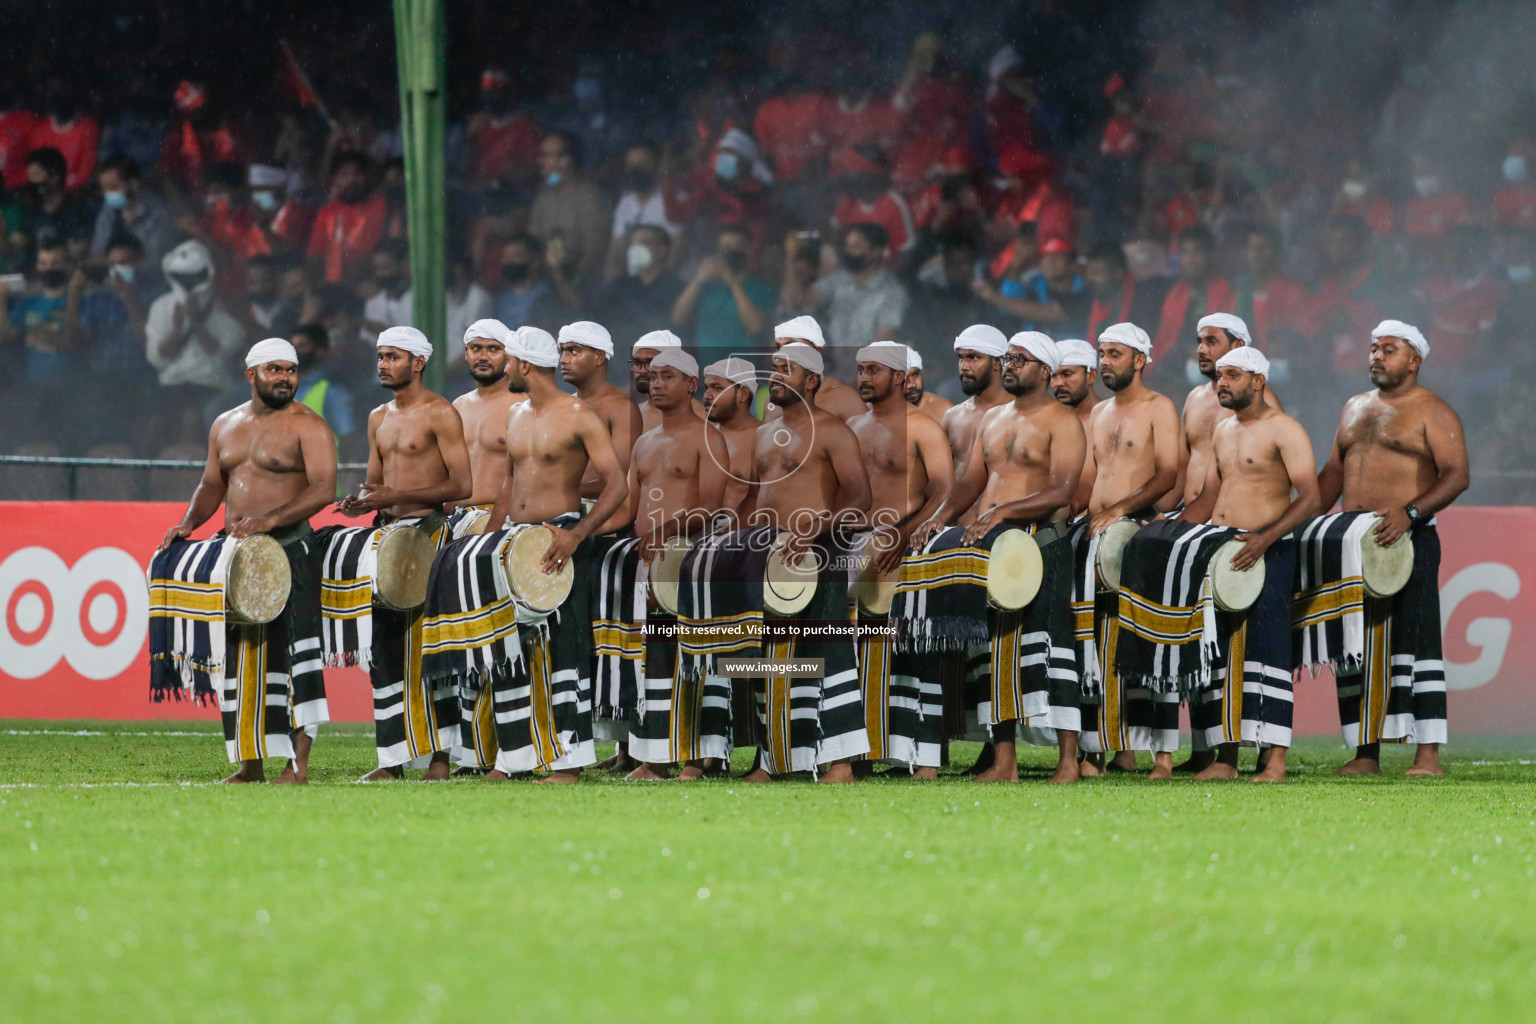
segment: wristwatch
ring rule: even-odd
[[[1411,525],[1416,525],[1421,517],[1420,510],[1413,504],[1404,505],[1404,510],[1408,517]]]

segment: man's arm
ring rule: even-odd
[[[638,522],[639,502],[641,493],[638,476],[638,467],[641,459],[634,458],[632,452],[632,458],[626,473],[626,484],[629,493],[620,511],[609,521],[604,523],[597,533],[604,534],[615,532],[629,524]],[[648,554],[648,539],[642,538],[642,556]],[[645,442],[636,441],[637,448]]]
[[[330,429],[321,417],[315,414],[299,416],[299,438],[307,483],[305,489],[288,502],[264,516],[244,518],[231,525],[229,532],[232,537],[241,538],[259,533],[266,533],[304,521],[322,509],[334,499],[337,473],[337,456],[334,438]]]
[[[730,289],[737,313],[747,333],[756,336],[766,328],[768,320],[765,312],[753,302],[744,287],[744,278],[735,276],[728,271],[721,277]]]
[[[1089,421],[1085,430],[1085,456],[1079,484],[1070,513],[1073,518],[1086,512],[1090,506],[1097,475],[1097,466],[1092,438],[1093,434],[1093,418],[1097,408],[1090,412]]]
[[[1180,437],[1178,447],[1179,457],[1178,472],[1173,488],[1158,504],[1159,512],[1170,512],[1177,508],[1184,495],[1188,492],[1187,474],[1191,451],[1189,441],[1189,432],[1186,418],[1190,399],[1186,397],[1184,411],[1180,415]]]
[[[1470,479],[1464,432],[1459,417],[1449,405],[1437,400],[1425,420],[1425,437],[1438,474],[1435,482],[1411,502],[1425,519],[1448,506],[1468,487]],[[1377,544],[1389,545],[1411,527],[1405,507],[1376,510],[1384,519],[1373,529]]]
[[[1342,466],[1342,452],[1339,439],[1342,429],[1344,413],[1341,413],[1340,420],[1327,461],[1318,474],[1317,478],[1320,506],[1320,512],[1331,510],[1341,499],[1344,476]]]
[[[875,564],[876,573],[887,575],[895,570],[916,531],[933,518],[955,486],[953,462],[946,437],[936,421],[920,412],[907,417],[908,429],[913,438],[918,458],[922,463],[927,480],[924,492],[924,505],[902,525],[896,528],[896,543],[880,551]]]
[[[860,522],[867,522],[872,500],[872,491],[867,472],[862,459],[857,437],[842,421],[836,419],[818,428],[826,432],[824,444],[829,461],[837,479],[837,488],[834,494],[832,512],[839,522],[847,522],[854,517]]]
[[[1086,445],[1085,436],[1080,423],[1075,415],[1067,411],[1050,430],[1050,468],[1047,486],[1023,498],[996,506],[982,514],[967,528],[965,541],[972,544],[1002,522],[1013,521],[1030,523],[1048,519],[1061,509],[1070,507],[1080,481]]]
[[[946,527],[973,505],[984,489],[988,476],[982,442],[985,424],[985,420],[977,430],[971,446],[962,464],[956,464],[952,486],[947,497],[931,517],[913,531],[910,542],[914,547],[924,544],[934,535]]]
[[[369,455],[365,478],[357,492],[348,496],[337,505],[337,510],[350,517],[360,516],[376,507],[365,504],[376,492],[383,490],[383,473],[382,456],[378,445],[377,432],[385,413],[385,406],[378,406],[370,413],[367,428]]]
[[[1092,532],[1097,534],[1116,520],[1153,505],[1164,497],[1174,485],[1178,475],[1178,446],[1180,435],[1179,419],[1170,400],[1160,396],[1149,408],[1154,458],[1154,474],[1141,486],[1113,505],[1107,507],[1093,519]]]
[[[555,538],[541,563],[545,572],[552,572],[559,568],[581,542],[610,520],[625,504],[629,494],[625,471],[621,466],[607,427],[597,415],[588,409],[581,408],[574,413],[576,436],[587,452],[589,466],[598,476],[602,483],[602,490],[591,511],[569,530],[554,528]]]
[[[181,521],[167,531],[157,551],[165,550],[174,540],[184,539],[209,519],[217,511],[227,492],[228,481],[219,461],[215,439],[228,414],[223,414],[217,419],[210,431],[207,456],[203,473]]]
[[[1298,422],[1282,414],[1283,418],[1277,422],[1277,443],[1281,460],[1296,492],[1295,498],[1276,521],[1262,530],[1240,535],[1246,547],[1231,560],[1234,568],[1244,570],[1261,559],[1267,549],[1317,513],[1320,505],[1315,461],[1310,439]]]
[[[630,465],[634,446],[637,440],[644,431],[643,420],[637,404],[626,397],[622,413],[613,419],[611,441],[622,469],[627,471]]]

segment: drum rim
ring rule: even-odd
[[[553,540],[553,530],[541,523],[524,523],[513,526],[508,532],[505,549],[500,560],[507,585],[514,603],[528,608],[541,615],[551,614],[562,606],[569,598],[574,587],[575,569],[573,562],[569,560],[554,573],[544,575],[565,581],[564,592],[557,603],[547,608],[533,602],[518,593],[508,563],[513,547],[521,537],[530,534],[533,529],[543,529],[549,533],[551,544]]]
[[[393,536],[402,534],[407,530],[422,538],[428,549],[435,552],[435,547],[430,536],[410,522],[381,526],[376,544],[375,555],[381,554],[385,544],[397,545],[402,542],[390,540]],[[422,597],[420,602],[407,605],[397,604],[387,599],[380,585],[380,578],[376,568],[373,591],[376,600],[389,610],[406,612],[413,611],[423,606],[430,588],[430,568],[422,589]],[[402,543],[416,544],[415,539]]]
[[[1222,553],[1242,543],[1234,537],[1225,541],[1216,549],[1207,572],[1207,578],[1210,582],[1212,599],[1220,610],[1231,613],[1241,613],[1251,608],[1261,594],[1267,579],[1267,566],[1265,560],[1261,558],[1247,570],[1235,570],[1230,567],[1230,556],[1225,562],[1217,561],[1222,557]],[[1223,602],[1217,590],[1216,575],[1218,568],[1223,568],[1238,576],[1246,577],[1250,574],[1256,574],[1259,581],[1253,601],[1241,607],[1236,607]]]
[[[1379,599],[1389,599],[1405,588],[1412,575],[1415,554],[1411,534],[1405,531],[1394,543],[1384,546],[1375,544],[1372,530],[1367,530],[1362,539],[1362,586],[1367,595]],[[1387,592],[1372,586],[1372,582],[1366,571],[1366,551],[1376,547],[1383,557],[1388,552],[1406,552],[1392,557],[1402,558],[1405,568],[1402,572],[1402,581],[1394,590]]]
[[[1044,572],[1043,559],[1038,542],[1030,531],[1019,527],[1014,527],[1000,533],[993,543],[994,550],[999,540],[1016,533],[1029,542],[1025,550],[1033,553],[1024,556],[1035,568],[1034,576],[1035,582],[1031,594],[1016,607],[1006,607],[994,601],[991,572],[991,559],[989,550],[988,575],[985,589],[988,604],[1003,611],[1018,611],[1028,607],[1040,595],[1044,582]]]
[[[677,615],[680,605],[679,597],[683,583],[681,576],[682,559],[678,559],[678,578],[658,579],[655,570],[656,561],[666,550],[679,551],[684,557],[695,546],[697,540],[682,534],[677,534],[666,538],[653,553],[648,563],[649,581],[649,590],[658,607],[670,615]],[[660,587],[665,587],[671,599],[671,605],[662,600]]]
[[[1094,567],[1100,581],[1106,584],[1107,589],[1118,590],[1123,578],[1123,563],[1124,553],[1135,536],[1143,528],[1143,524],[1131,517],[1121,517],[1113,522],[1100,534]],[[1111,585],[1104,579],[1103,558],[1105,549],[1104,541],[1111,531],[1122,525],[1129,524],[1134,527],[1126,541],[1121,544],[1119,550],[1120,562],[1115,583]]]
[[[231,572],[242,553],[268,547],[272,548],[276,559],[275,563],[287,577],[287,586],[282,600],[271,615],[264,618],[249,615],[230,606],[230,588],[226,585],[225,608],[226,615],[239,624],[264,625],[276,620],[287,606],[292,594],[292,573],[285,549],[278,541],[267,534],[253,534],[244,538],[236,539],[234,548],[231,552],[227,572]]]

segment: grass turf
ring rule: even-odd
[[[1334,778],[1345,753],[1332,743],[1305,740],[1293,754],[1293,784],[1277,787],[1107,778],[1072,787],[1042,787],[1054,755],[1031,752],[1023,786],[874,779],[849,787],[709,781],[658,786],[595,779],[576,788],[484,783],[345,785],[373,765],[372,734],[356,727],[327,728],[316,747],[311,788],[193,786],[228,772],[212,725],[0,722],[0,1021],[553,1021],[778,1020],[887,1021],[1028,1020],[1503,1021],[1524,1019],[1536,994],[1536,768],[1529,741],[1461,741],[1447,750],[1447,779],[1403,780],[1410,751],[1388,750],[1383,778]]]

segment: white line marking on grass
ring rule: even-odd
[[[72,737],[101,736],[135,736],[139,737],[156,736],[189,737],[205,737],[220,736],[218,732],[212,730],[204,731],[179,731],[175,730],[143,731],[65,730],[42,729],[38,730],[20,730],[10,729],[0,734],[12,736],[68,736]]]
[[[71,788],[185,788],[212,786],[222,784],[214,782],[151,782],[147,783],[129,782],[106,782],[102,783],[22,783],[0,784],[0,790]]]

